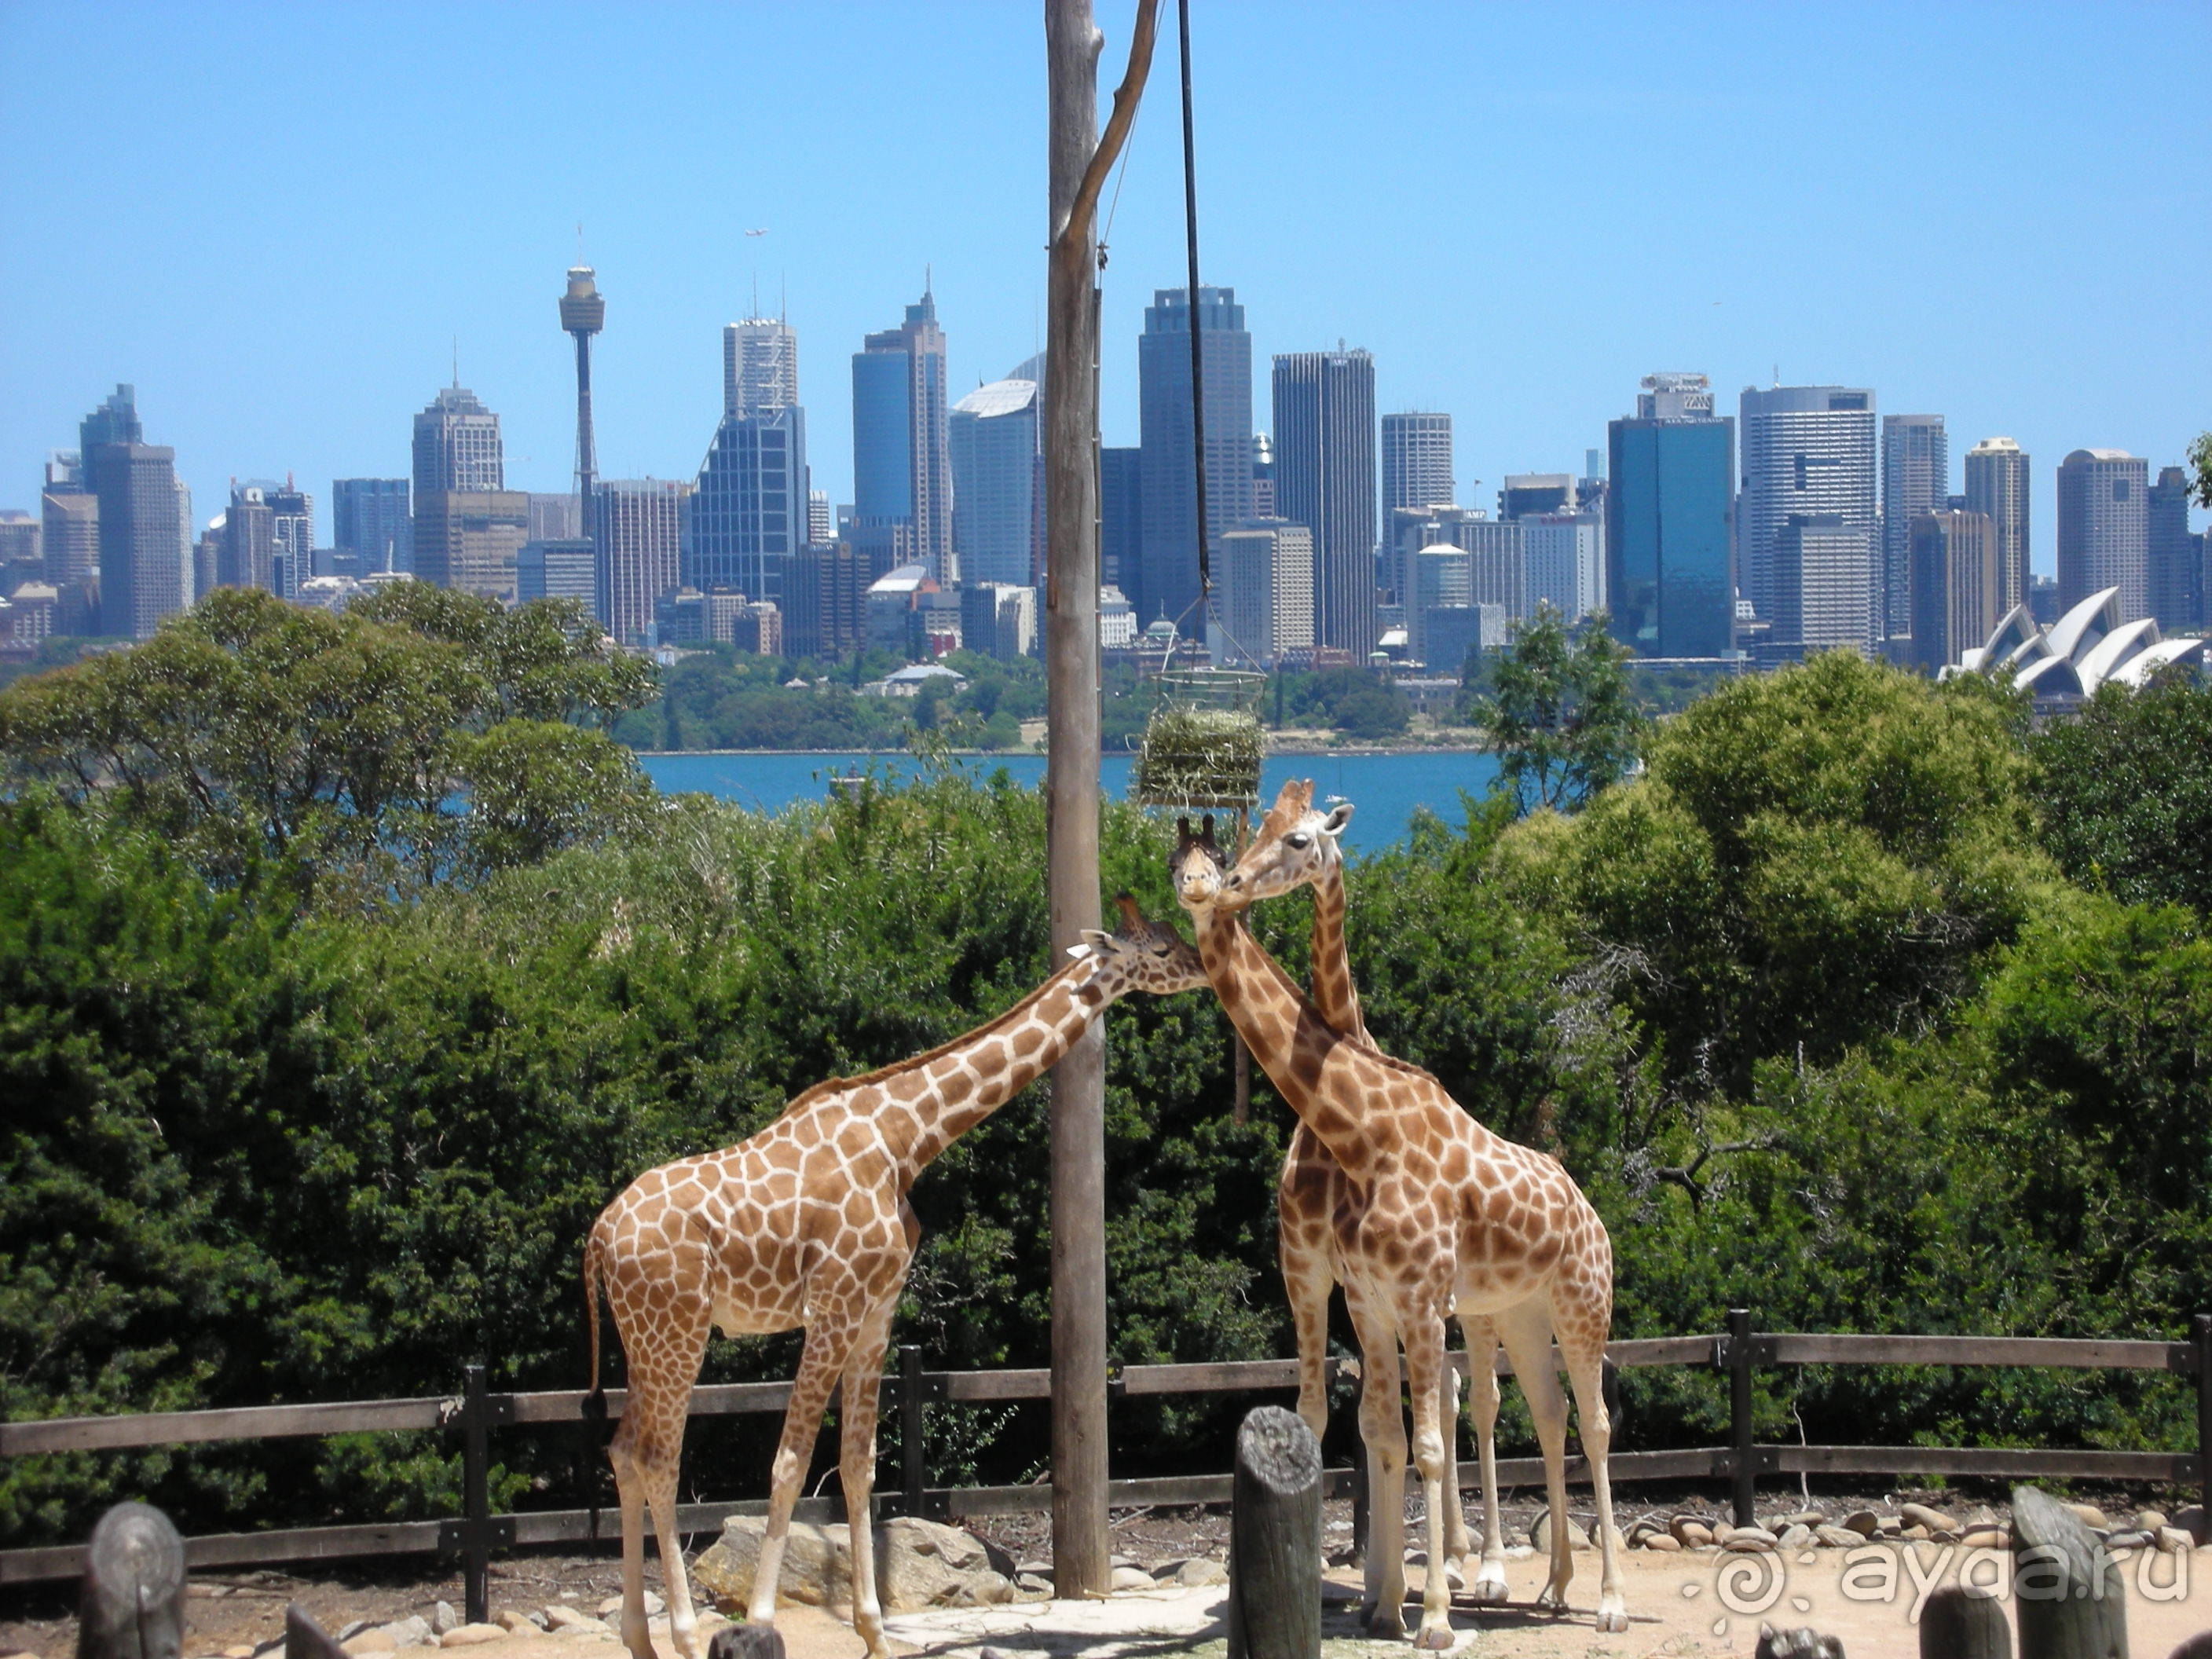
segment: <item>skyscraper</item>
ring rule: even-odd
[[[407,478],[349,478],[332,481],[332,545],[337,551],[356,556],[362,573],[411,571],[413,567],[410,487]]]
[[[952,491],[947,434],[946,338],[938,324],[933,294],[927,289],[919,302],[906,307],[905,321],[896,328],[866,335],[863,350],[852,358],[854,487],[852,532],[857,549],[882,570],[910,562],[925,564],[933,580],[948,584],[958,577],[951,531]]]
[[[1879,548],[1880,527],[1876,501],[1876,420],[1872,391],[1837,386],[1779,386],[1767,389],[1746,387],[1741,395],[1742,490],[1738,509],[1739,579],[1759,616],[1772,620],[1778,596],[1773,562],[1775,543],[1789,515],[1839,514],[1844,527],[1863,532],[1871,562]]]
[[[2146,537],[2148,610],[2166,635],[2197,628],[2205,621],[2203,569],[2199,550],[2188,528],[2190,488],[2188,472],[2179,466],[2164,467],[2148,491]]]
[[[528,495],[504,488],[503,448],[498,416],[459,383],[440,391],[430,404],[414,416],[412,486],[414,572],[420,580],[511,600],[514,593],[514,556],[529,532]]]
[[[1377,641],[1376,599],[1373,557],[1377,537],[1376,435],[1373,357],[1364,349],[1278,355],[1273,360],[1272,435],[1276,459],[1276,496],[1279,516],[1312,529],[1315,546],[1315,635],[1316,647],[1344,651],[1363,664]]]
[[[692,500],[683,580],[701,589],[732,587],[756,601],[782,603],[793,559],[813,537],[805,415],[798,402],[796,333],[781,321],[755,318],[726,325],[724,331],[724,413],[701,467]]]
[[[1137,447],[1100,448],[1100,548],[1102,586],[1124,587],[1135,580],[1142,553],[1142,449]]]
[[[1605,521],[1596,513],[1571,512],[1527,514],[1520,519],[1525,570],[1526,601],[1531,616],[1540,605],[1549,604],[1570,623],[1605,607]]]
[[[963,584],[989,582],[1026,587],[1039,568],[1041,433],[1038,383],[1014,377],[985,385],[961,399],[950,412],[948,434],[954,498],[954,544]]]
[[[1730,544],[1735,431],[1732,421],[1714,416],[1705,376],[1669,373],[1645,377],[1636,417],[1609,422],[1606,510],[1607,595],[1613,635],[1644,656],[1717,659],[1734,650],[1735,589]]]
[[[1917,515],[1943,508],[1948,495],[1948,434],[1941,415],[1890,415],[1881,421],[1882,521],[1881,617],[1884,635],[1895,637],[1909,632],[1914,611],[1910,553],[1910,526]]]
[[[2063,458],[2057,473],[2057,571],[2061,612],[2106,587],[2118,586],[2120,617],[2130,621],[2149,615],[2147,462],[2118,449],[2077,449]]]
[[[590,375],[591,339],[603,329],[605,305],[596,289],[593,268],[580,264],[568,269],[565,293],[559,304],[560,325],[574,340],[577,387],[577,424],[575,471],[576,494],[580,505],[582,538],[591,539],[596,466]]]
[[[431,404],[414,417],[412,484],[416,497],[444,491],[493,491],[504,489],[503,451],[499,417],[485,407],[471,392],[455,384],[439,392]]]
[[[1279,662],[1286,653],[1310,649],[1314,643],[1313,577],[1315,564],[1311,533],[1306,526],[1279,519],[1249,520],[1222,533],[1216,553],[1215,608],[1207,621],[1206,642],[1217,664],[1264,667]]]
[[[805,544],[808,545],[828,545],[834,535],[834,522],[830,499],[827,491],[810,489],[807,495]]]
[[[1909,586],[1912,605],[1907,660],[1929,675],[1960,661],[1964,652],[1984,643],[2007,607],[2000,606],[2000,550],[1995,526],[1986,514],[1946,509],[1917,514],[1909,526],[1908,547],[1911,567]]]
[[[2000,616],[2027,600],[2030,552],[2029,458],[2012,438],[2001,436],[1984,440],[1967,453],[1965,462],[1965,495],[1967,511],[1984,514],[1990,519],[1996,539]]]
[[[274,515],[258,483],[234,484],[222,524],[214,578],[216,586],[276,591]]]
[[[51,483],[42,493],[42,559],[45,580],[58,587],[70,582],[88,582],[98,574],[100,557],[98,497],[70,483]]]
[[[782,320],[753,317],[726,325],[724,331],[724,415],[761,414],[794,406],[799,403],[795,331]]]
[[[1506,475],[1498,494],[1498,519],[1511,521],[1540,514],[1547,514],[1574,511],[1577,504],[1574,476],[1567,473]]]
[[[1421,508],[1455,501],[1452,417],[1447,413],[1407,411],[1385,414],[1381,417],[1381,470],[1382,507],[1384,515],[1397,508]]]
[[[312,555],[315,544],[312,496],[298,489],[289,477],[281,483],[270,479],[246,480],[244,487],[234,483],[232,501],[239,500],[241,488],[251,488],[256,501],[266,507],[270,514],[270,559],[265,580],[236,585],[261,586],[288,599],[297,596],[302,584],[313,575]]]
[[[678,585],[686,501],[692,487],[681,482],[641,479],[600,481],[594,506],[596,614],[618,643],[642,645],[654,618],[655,600]]]
[[[1872,529],[1849,522],[1841,513],[1789,514],[1771,547],[1772,640],[1777,646],[1798,647],[1802,654],[1842,646],[1867,653],[1880,629],[1875,599]]]
[[[1194,319],[1188,289],[1156,289],[1139,342],[1140,420],[1141,556],[1133,569],[1125,564],[1120,574],[1141,626],[1164,616],[1194,635],[1199,575],[1190,336]],[[1232,288],[1200,286],[1195,319],[1200,341],[1206,477],[1207,540],[1255,515],[1251,341]]]
[[[98,532],[101,578],[101,632],[133,639],[149,638],[162,617],[183,609],[186,602],[186,543],[181,532],[173,449],[144,444],[132,386],[118,385],[115,393],[81,423],[81,453],[84,482],[98,500]]]

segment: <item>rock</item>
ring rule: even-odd
[[[1810,1547],[1814,1541],[1814,1535],[1811,1528],[1801,1522],[1785,1527],[1777,1538],[1777,1547],[1784,1551],[1797,1550]]]
[[[253,1650],[251,1645],[232,1646],[223,1650],[222,1659],[252,1659]]]
[[[2095,1530],[2106,1530],[2110,1524],[2104,1512],[2094,1504],[2074,1503],[2063,1505],[2085,1525]]]
[[[1647,1534],[1643,1538],[1641,1547],[1646,1549],[1663,1553],[1679,1553],[1684,1546],[1669,1533],[1656,1532]]]
[[[1792,1526],[1804,1526],[1809,1529],[1824,1522],[1827,1517],[1820,1510],[1808,1509],[1779,1516],[1768,1523],[1770,1529],[1776,1531],[1778,1536]]]
[[[1151,1575],[1140,1568],[1129,1565],[1115,1566],[1111,1573],[1110,1589],[1115,1592],[1153,1589],[1157,1587]]]
[[[1048,1560],[1023,1560],[1017,1565],[1015,1571],[1018,1576],[1033,1576],[1041,1577],[1049,1580],[1054,1575],[1053,1564]]]
[[[1198,1558],[1184,1561],[1176,1571],[1175,1582],[1185,1586],[1196,1587],[1225,1583],[1229,1578],[1224,1565],[1208,1559]]]
[[[875,1529],[878,1593],[885,1613],[904,1613],[932,1607],[994,1605],[1013,1600],[1013,1578],[1022,1571],[1012,1556],[961,1528],[902,1516]],[[825,1607],[842,1616],[849,1616],[850,1568],[847,1527],[842,1523],[822,1526],[792,1524],[778,1586],[779,1601]],[[692,1564],[692,1579],[713,1601],[734,1613],[742,1610],[749,1599],[766,1521],[762,1516],[734,1516],[726,1521],[720,1538]]]
[[[348,1654],[389,1653],[396,1651],[398,1644],[386,1627],[379,1626],[365,1629],[339,1644]]]
[[[1672,1522],[1670,1528],[1671,1534],[1680,1546],[1692,1547],[1711,1544],[1713,1540],[1712,1528],[1705,1522],[1692,1516],[1676,1516]]]
[[[2212,1542],[2212,1518],[2203,1506],[2193,1504],[2183,1507],[2172,1516],[2172,1523],[2174,1527],[2189,1533],[2199,1547]]]
[[[1770,1553],[1777,1547],[1778,1541],[1774,1534],[1764,1527],[1732,1528],[1729,1536],[1723,1541],[1723,1549],[1731,1553]]]
[[[1733,1523],[1724,1521],[1717,1520],[1710,1523],[1711,1541],[1717,1545],[1723,1546],[1735,1529]]]
[[[1504,1553],[1508,1560],[1524,1560],[1532,1558],[1536,1553],[1533,1547],[1524,1544],[1512,1544],[1505,1547]]]
[[[1948,1514],[1927,1505],[1908,1503],[1900,1506],[1901,1517],[1907,1529],[1916,1525],[1923,1528],[1929,1536],[1957,1533],[1960,1529],[1957,1521]]]
[[[593,1634],[606,1633],[609,1628],[602,1620],[577,1608],[563,1605],[555,1605],[545,1609],[548,1627],[556,1635],[575,1631]]]
[[[1553,1547],[1551,1532],[1551,1516],[1547,1511],[1539,1514],[1530,1528],[1531,1547],[1539,1553],[1549,1553]],[[1570,1550],[1588,1550],[1591,1547],[1588,1534],[1570,1516],[1565,1520],[1567,1541]]]
[[[2155,1534],[2161,1528],[2171,1524],[2166,1514],[2155,1509],[2147,1509],[2137,1511],[2130,1523],[2133,1528]]]
[[[362,1619],[351,1621],[343,1626],[333,1638],[342,1644],[367,1631],[375,1627],[375,1621]]]
[[[1140,1565],[1131,1558],[1119,1554],[1111,1554],[1109,1560],[1109,1571],[1126,1567],[1135,1567]]]
[[[1880,1531],[1880,1518],[1874,1510],[1863,1509],[1855,1511],[1844,1517],[1841,1526],[1867,1539],[1875,1535]]]
[[[1911,1542],[1929,1541],[1934,1535],[1928,1528],[1916,1522],[1905,1525],[1899,1534],[1904,1540]]]
[[[402,1647],[426,1644],[434,1633],[432,1626],[426,1618],[417,1615],[388,1624],[386,1627],[393,1636],[396,1645]]]
[[[430,1631],[441,1638],[461,1626],[462,1621],[452,1605],[441,1600],[435,1602],[429,1620]]]
[[[2104,1540],[2107,1548],[2113,1551],[2142,1549],[2152,1547],[2155,1540],[2154,1534],[2139,1529],[2113,1529]]]
[[[1815,1540],[1823,1547],[1848,1549],[1858,1547],[1866,1542],[1866,1534],[1848,1527],[1829,1523],[1822,1523],[1813,1529]]]
[[[2154,1535],[2156,1548],[2162,1553],[2187,1553],[2193,1548],[2193,1540],[2191,1534],[2185,1530],[2168,1525],[2158,1528]]]
[[[1015,1581],[1017,1589],[1024,1599],[1049,1599],[1053,1592],[1053,1583],[1048,1577],[1032,1573],[1021,1573]]]
[[[665,1604],[661,1595],[647,1588],[643,1593],[643,1608],[648,1617],[658,1617],[665,1612]],[[618,1595],[605,1599],[598,1605],[597,1611],[602,1620],[620,1613],[623,1603],[622,1596]]]
[[[463,1624],[441,1634],[441,1645],[446,1648],[475,1645],[505,1638],[510,1633],[506,1628],[495,1624]]]
[[[2009,1534],[2004,1528],[1991,1526],[1970,1527],[1961,1541],[1964,1547],[1970,1549],[2003,1549],[2009,1547]]]
[[[1901,1535],[1905,1524],[1900,1516],[1891,1515],[1877,1516],[1877,1536],[1895,1537]]]
[[[526,1631],[534,1631],[541,1628],[530,1614],[516,1609],[503,1609],[495,1617],[495,1624],[510,1633],[518,1633]]]

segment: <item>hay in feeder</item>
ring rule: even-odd
[[[1256,802],[1265,743],[1260,723],[1253,714],[1172,703],[1158,710],[1150,719],[1133,773],[1132,790],[1134,799],[1146,805],[1194,807],[1243,807]]]

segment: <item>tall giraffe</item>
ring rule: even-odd
[[[1170,928],[1147,921],[1125,895],[1115,933],[1086,931],[1068,963],[1007,1012],[949,1043],[861,1077],[830,1080],[802,1092],[770,1126],[733,1147],[667,1164],[641,1176],[601,1213],[586,1240],[583,1264],[594,1389],[599,1378],[598,1294],[604,1286],[629,1364],[629,1399],[608,1453],[617,1479],[623,1537],[623,1639],[635,1659],[654,1659],[643,1600],[643,1510],[650,1505],[659,1539],[672,1642],[683,1659],[700,1659],[695,1619],[674,1513],[682,1435],[711,1325],[731,1335],[805,1328],[805,1343],[773,1466],[769,1510],[747,1618],[772,1622],[787,1529],[830,1391],[843,1383],[841,1474],[851,1532],[852,1613],[871,1659],[888,1659],[869,1540],[878,1385],[892,1316],[920,1232],[906,1195],[922,1169],[1058,1060],[1108,1005],[1134,990],[1165,995],[1207,982],[1194,951]]]
[[[1310,885],[1314,903],[1310,945],[1311,1000],[1323,1021],[1349,1040],[1373,1048],[1350,966],[1345,929],[1346,906],[1340,836],[1353,814],[1352,804],[1342,801],[1326,812],[1314,808],[1312,781],[1287,780],[1254,839],[1224,881],[1224,891],[1248,903]],[[1278,1188],[1279,1261],[1294,1323],[1298,1364],[1298,1413],[1319,1440],[1327,1421],[1326,1372],[1328,1302],[1334,1285],[1349,1282],[1332,1221],[1345,1200],[1345,1175],[1311,1127],[1300,1119],[1293,1130]],[[1498,1399],[1492,1358],[1497,1342],[1486,1319],[1462,1320],[1472,1370],[1474,1417],[1485,1480],[1486,1532],[1481,1565],[1466,1560],[1474,1553],[1458,1493],[1456,1420],[1459,1403],[1458,1375],[1448,1367],[1443,1382],[1444,1529],[1443,1559],[1456,1564],[1474,1600],[1491,1603],[1506,1599],[1502,1527],[1495,1522],[1491,1439]],[[1386,1502],[1402,1508],[1402,1455],[1393,1469],[1371,1458],[1368,1466],[1370,1516]],[[1365,1566],[1370,1593],[1378,1586],[1379,1557],[1370,1547]]]
[[[1611,1310],[1611,1245],[1600,1218],[1556,1161],[1491,1133],[1455,1103],[1432,1076],[1336,1032],[1251,937],[1238,896],[1225,891],[1225,860],[1212,840],[1210,817],[1198,837],[1184,823],[1171,868],[1180,902],[1193,914],[1206,974],[1230,1018],[1288,1104],[1311,1127],[1346,1175],[1346,1205],[1333,1218],[1349,1306],[1369,1366],[1360,1412],[1370,1455],[1402,1481],[1406,1448],[1398,1404],[1397,1347],[1402,1346],[1414,1419],[1413,1459],[1422,1479],[1431,1562],[1445,1556],[1442,1411],[1446,1316],[1488,1317],[1522,1377],[1546,1463],[1554,1545],[1543,1605],[1563,1610],[1573,1569],[1565,1523],[1565,1403],[1549,1351],[1554,1339],[1573,1387],[1597,1502],[1603,1561],[1597,1627],[1611,1632],[1627,1628],[1606,1462],[1611,1431],[1600,1384]],[[1403,1504],[1380,1502],[1370,1511],[1369,1628],[1385,1634],[1403,1632]],[[1444,1574],[1427,1572],[1417,1647],[1440,1650],[1452,1643]]]

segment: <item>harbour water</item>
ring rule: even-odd
[[[1462,823],[1461,791],[1480,797],[1487,791],[1498,769],[1494,756],[1470,751],[1273,755],[1262,766],[1261,803],[1266,803],[1289,778],[1312,778],[1318,799],[1341,797],[1358,809],[1346,836],[1348,851],[1372,853],[1402,839],[1417,809],[1425,807],[1452,826]],[[638,757],[649,777],[665,793],[707,793],[754,811],[775,812],[800,800],[825,798],[833,777],[866,769],[905,780],[920,769],[908,754],[810,753],[651,753]],[[1037,755],[964,757],[953,763],[984,779],[1001,769],[1019,784],[1034,787],[1043,777],[1044,760]],[[1133,758],[1124,754],[1101,759],[1102,787],[1109,797],[1125,797]]]

